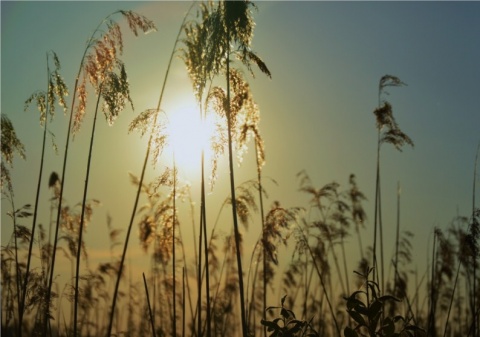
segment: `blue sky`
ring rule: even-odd
[[[469,215],[472,208],[472,189],[474,158],[480,138],[480,38],[480,2],[288,2],[266,1],[257,3],[258,12],[254,12],[256,27],[253,47],[264,60],[272,72],[272,80],[258,73],[250,83],[261,112],[261,128],[265,141],[267,161],[263,174],[279,182],[268,186],[270,197],[267,205],[276,200],[287,206],[306,206],[307,197],[298,192],[297,172],[306,170],[317,187],[335,180],[347,188],[349,173],[356,174],[358,184],[369,200],[365,205],[369,219],[363,242],[371,243],[375,175],[376,133],[373,111],[378,103],[378,81],[385,74],[397,75],[408,86],[390,89],[389,100],[401,129],[414,140],[415,147],[399,152],[387,145],[382,147],[382,190],[387,253],[392,246],[396,211],[396,186],[399,181],[402,187],[402,227],[415,233],[414,247],[420,268],[425,268],[426,252],[435,225],[445,229],[456,214]],[[159,31],[136,38],[126,32],[124,60],[129,75],[135,111],[124,111],[113,128],[100,122],[96,140],[90,196],[103,202],[85,239],[99,255],[104,251],[106,236],[105,217],[111,213],[115,227],[125,229],[135,195],[126,172],[139,175],[146,141],[135,134],[127,135],[127,126],[136,114],[155,105],[176,34],[189,2],[1,2],[1,112],[9,116],[27,149],[27,161],[16,160],[12,171],[17,205],[33,203],[42,131],[35,110],[23,111],[24,100],[35,90],[44,88],[46,72],[45,53],[54,49],[62,63],[62,73],[69,88],[73,90],[74,79],[86,41],[101,19],[116,9],[130,9],[145,15],[155,22]],[[87,118],[84,128],[74,140],[67,170],[67,201],[73,205],[81,199],[91,119]],[[174,62],[167,89],[164,109],[169,113],[193,98],[183,62],[178,59]],[[51,127],[59,147],[58,157],[51,151],[47,152],[46,177],[54,170],[60,173],[67,119],[59,112]],[[226,177],[221,176],[215,190],[210,194],[212,217],[216,216],[221,201],[227,196]],[[237,182],[255,178],[254,159],[251,151],[237,171]],[[2,199],[2,246],[9,240],[12,228],[5,214],[10,206]],[[187,168],[179,168],[185,179],[191,181],[193,190],[198,189],[198,181]],[[40,212],[41,221],[48,222],[48,206]],[[141,256],[135,237],[129,245]],[[258,236],[254,226],[249,230],[252,240]],[[42,196],[44,200],[50,198],[45,186]],[[150,168],[149,177],[162,170]],[[352,248],[357,240],[351,239]]]

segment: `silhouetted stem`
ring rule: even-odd
[[[257,141],[255,138],[255,150],[257,170],[257,175],[259,194],[260,212],[262,228],[262,236],[263,242],[262,246],[263,250],[263,294],[262,298],[263,306],[262,317],[265,319],[267,318],[263,316],[266,312],[267,304],[266,305],[267,291],[267,277],[266,273],[267,269],[266,252],[266,245],[265,247],[266,239],[265,221],[264,210],[263,197],[262,174],[262,169],[260,165],[259,158],[259,154]],[[265,325],[263,328],[263,336],[266,337],[267,330]]]
[[[260,246],[261,240],[263,236],[263,232],[260,238],[257,242],[253,250],[250,262],[250,267],[247,269],[249,270],[247,278],[247,288],[246,292],[249,293],[250,287],[250,273],[253,265],[255,265],[255,270],[253,274],[253,279],[250,296],[250,302],[247,301],[248,311],[248,317],[247,321],[250,329],[253,321],[253,326],[250,331],[255,331],[255,324],[256,320],[254,311],[255,311],[254,301],[255,303],[255,292],[258,273],[260,262],[263,258],[262,254],[259,254],[254,264],[253,260],[254,261],[256,249]],[[252,315],[254,316],[252,321]]]
[[[185,316],[186,310],[185,299],[186,295],[185,278],[186,277],[185,272],[185,267],[183,267],[182,270],[182,337],[185,337],[185,331],[186,323]]]
[[[137,208],[141,190],[146,168],[148,162],[151,143],[153,137],[151,135],[147,147],[147,152],[145,157],[142,171],[139,184],[138,185],[134,206],[131,216],[130,223],[127,232],[126,238],[118,271],[117,272],[117,278],[115,286],[110,314],[109,325],[106,336],[109,337],[111,336],[111,332],[113,325],[113,319],[115,310],[116,300],[118,292],[120,282],[123,270],[123,267],[125,259],[130,235]],[[156,119],[155,117],[154,123],[156,123]]]
[[[349,283],[348,271],[347,264],[345,249],[345,245],[344,236],[343,232],[341,232],[341,245],[343,261],[344,270],[346,281],[346,288],[347,294],[350,294]]]
[[[146,279],[144,273],[142,273],[144,284],[146,294],[146,298],[148,306],[149,311],[149,315],[152,331],[152,336],[155,337],[155,330],[154,323],[151,306],[150,303],[148,288]]]
[[[445,325],[443,337],[446,337],[448,327],[449,319],[453,302],[454,301],[454,297],[458,281],[460,268],[461,267],[461,263],[459,261],[457,268],[457,270],[455,280],[453,287],[451,296],[448,309]]]
[[[29,243],[29,247],[28,251],[26,269],[22,291],[22,298],[19,304],[19,323],[20,327],[19,334],[20,337],[22,336],[22,331],[21,327],[23,323],[23,319],[26,296],[30,267],[36,225],[40,192],[43,173],[43,169],[45,148],[46,142],[47,128],[49,109],[49,101],[48,99],[49,95],[48,91],[50,87],[49,82],[50,73],[48,59],[48,52],[47,55],[47,93],[45,103],[45,121],[43,133],[43,137],[41,155],[40,164],[39,175],[35,200],[31,233],[31,239]]]
[[[206,293],[206,304],[207,302],[206,313],[207,337],[211,337],[211,315],[210,292],[210,285],[209,264],[208,249],[207,236],[206,213],[205,183],[204,174],[204,151],[202,148],[201,163],[201,172],[202,176],[201,183],[201,222],[204,234],[204,242],[205,264]]]
[[[437,236],[435,231],[434,234],[433,242],[432,257],[431,278],[430,289],[430,309],[429,314],[428,325],[427,336],[436,336],[435,329],[435,309],[436,301],[435,299],[436,295],[434,283],[435,283],[435,269],[436,261],[435,256],[436,236]]]
[[[14,243],[15,261],[15,274],[16,288],[17,306],[19,318],[22,313],[20,303],[21,305],[20,288],[20,268],[18,258],[18,250],[17,233],[17,229],[16,212],[14,203],[13,190],[9,188],[9,197],[11,205],[12,210],[13,230]],[[19,332],[19,336],[21,336],[21,320],[19,320],[19,324],[18,328]],[[32,237],[30,241],[33,241],[33,237]]]
[[[335,251],[331,233],[330,234],[330,229],[328,229],[329,232],[327,236],[329,243],[329,249],[331,249],[335,265],[339,279],[340,285],[344,294],[346,293],[346,289],[344,283],[341,271],[339,264],[337,255]]]
[[[400,226],[400,184],[398,181],[397,188],[397,219],[396,234],[395,255],[395,260],[394,265],[396,270],[398,267],[398,254],[399,246]],[[394,282],[394,291],[397,289],[398,285],[399,278],[398,277],[398,273],[395,273]]]
[[[75,285],[74,290],[75,293],[74,298],[74,315],[73,332],[73,336],[76,337],[77,335],[77,326],[79,291],[80,265],[81,255],[81,251],[83,239],[83,233],[85,218],[86,203],[87,197],[89,177],[90,175],[91,160],[93,149],[94,138],[96,126],[96,122],[99,108],[99,104],[101,99],[102,88],[102,84],[99,89],[95,110],[91,134],[88,157],[87,161],[87,165],[83,196],[82,205],[81,215],[78,238],[76,261]]]
[[[227,109],[226,114],[227,118],[228,140],[229,162],[230,184],[232,211],[234,230],[234,237],[235,241],[238,276],[241,312],[242,332],[243,337],[248,337],[245,307],[245,302],[243,278],[243,273],[241,257],[240,238],[240,234],[238,226],[236,203],[235,183],[234,178],[233,157],[232,142],[233,144],[232,135],[232,128],[230,100],[230,72],[229,74],[230,67],[229,65],[230,61],[228,56],[230,52],[230,48],[229,47],[226,53],[227,57],[226,64],[227,96]],[[229,28],[227,25],[227,39],[229,42]]]
[[[473,333],[474,337],[478,337],[479,332],[480,330],[478,326],[477,319],[474,312],[476,307],[476,293],[477,295],[476,284],[477,256],[477,252],[478,251],[474,250],[473,255],[473,294],[472,298],[473,304]],[[477,148],[474,166],[473,183],[472,207],[472,222],[471,226],[475,225],[475,209],[476,175],[478,159],[480,148],[480,141]],[[474,242],[474,246],[476,246],[476,242]],[[474,237],[473,240],[477,240]]]
[[[173,154],[173,213],[172,236],[172,275],[173,297],[173,318],[172,316],[173,322],[173,336],[175,337],[177,336],[176,317],[176,261],[175,236],[176,214],[176,169],[175,158]]]
[[[379,267],[381,271],[381,290],[380,288],[381,293],[384,293],[384,259],[383,238],[383,224],[382,217],[381,196],[380,180],[379,178],[378,197],[378,223],[379,227],[380,245],[380,267]]]
[[[379,204],[380,176],[380,130],[378,130],[377,152],[376,173],[375,195],[374,216],[374,229],[373,252],[373,267],[372,280],[375,281],[375,275],[378,281],[377,252],[377,234],[379,211],[378,212]],[[368,292],[368,286],[367,289]]]
[[[186,286],[186,290],[188,293],[188,297],[190,313],[192,318],[194,317],[192,302],[191,297],[191,293],[188,278],[188,269],[185,268],[187,267],[183,267],[184,269],[185,276],[186,282],[185,280]],[[184,244],[183,243],[183,238],[181,230],[181,228],[179,225],[178,229],[178,233],[179,233],[182,251],[184,266],[187,266],[187,262]],[[196,253],[195,247],[194,249],[195,253]]]
[[[203,230],[202,221],[203,223],[202,209],[200,212],[200,229],[199,236],[198,259],[197,283],[198,298],[197,296],[197,336],[202,336],[202,322],[201,318],[202,304],[201,300],[202,296],[202,252]]]

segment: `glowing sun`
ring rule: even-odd
[[[179,170],[190,173],[198,171],[200,166],[202,149],[204,150],[205,156],[208,159],[210,151],[210,146],[209,142],[215,128],[214,123],[210,117],[202,120],[198,106],[191,103],[182,105],[172,110],[168,117],[167,125],[168,143],[168,147],[175,159],[175,164]]]

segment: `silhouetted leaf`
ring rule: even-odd
[[[346,328],[345,326],[344,332],[344,336],[347,337],[358,337],[358,335],[356,331],[347,326]]]

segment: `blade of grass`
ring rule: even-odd
[[[145,291],[146,295],[147,304],[148,304],[149,315],[152,331],[152,336],[154,337],[156,336],[155,331],[154,323],[153,318],[149,295],[147,283],[146,278],[144,273],[142,273],[144,284]]]

